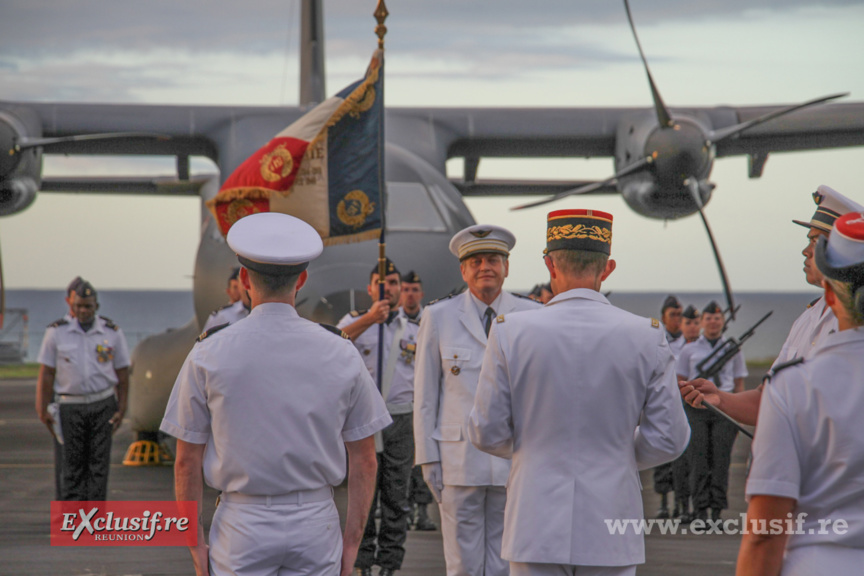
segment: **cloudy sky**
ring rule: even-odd
[[[299,0],[189,1],[159,0],[137,3],[96,0],[0,0],[0,100],[190,104],[294,105],[297,101]],[[650,95],[621,3],[604,0],[548,0],[539,4],[512,0],[389,0],[387,98],[390,106],[651,106]],[[793,103],[836,92],[852,92],[851,101],[864,101],[864,2],[788,0],[632,0],[633,14],[656,81],[668,106],[697,106]],[[42,194],[28,211],[0,221],[5,279],[8,287],[57,288],[80,272],[102,288],[190,288],[201,214],[198,200]],[[814,208],[809,194],[823,182],[864,203],[864,149],[773,155],[761,180],[747,180],[745,157],[718,160],[711,178],[718,186],[707,210],[735,290],[796,291],[806,289],[801,271],[804,230],[790,223],[791,218],[809,218]],[[610,211],[616,216],[613,252],[620,266],[607,285],[614,290],[718,290],[720,284],[698,215],[668,223],[636,217],[617,196],[563,201],[552,208],[585,207]],[[361,75],[374,45],[374,0],[324,0],[328,93],[333,93]],[[477,220],[510,226],[520,239],[512,260],[510,288],[523,289],[543,279],[542,250],[547,207],[516,214],[508,209],[524,199],[486,199],[467,202]],[[482,162],[479,177],[591,179],[612,173],[611,159]],[[171,174],[173,161],[154,159],[132,165],[120,159],[47,158],[45,174]],[[214,169],[204,160],[192,166],[200,172]]]

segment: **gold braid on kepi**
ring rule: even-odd
[[[551,211],[547,217],[547,242],[545,254],[558,250],[572,250],[602,252],[608,256],[611,252],[612,230],[613,215],[602,211],[581,209]]]

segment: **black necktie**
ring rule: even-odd
[[[495,311],[491,307],[487,307],[484,314],[485,316],[485,325],[484,327],[487,338],[491,327],[492,319],[495,315]]]

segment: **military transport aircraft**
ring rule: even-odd
[[[415,261],[428,294],[445,294],[461,283],[458,271],[442,262],[452,233],[474,222],[462,198],[473,195],[535,195],[540,203],[579,193],[619,193],[631,209],[650,218],[673,219],[699,212],[710,201],[714,186],[709,179],[715,158],[747,155],[751,177],[760,177],[769,153],[864,145],[864,102],[823,104],[837,94],[792,106],[681,108],[667,106],[649,72],[638,38],[653,101],[652,108],[388,108],[386,114],[387,252],[395,261]],[[195,195],[207,201],[217,193],[221,181],[262,144],[324,98],[322,0],[303,0],[302,33],[301,104],[297,107],[178,106],[0,102],[0,215],[16,214],[30,205],[41,191],[133,192],[146,194]],[[194,274],[195,315],[185,327],[143,340],[134,351],[129,415],[134,429],[145,434],[157,429],[174,378],[209,312],[223,303],[225,279],[236,261],[210,216],[203,210],[202,230]],[[368,283],[368,247],[360,244],[330,246],[312,266],[310,280],[301,294],[298,309],[304,316],[333,324],[354,302],[355,290]],[[176,157],[177,177],[171,181],[105,178],[42,178],[41,157],[48,154],[162,155]],[[525,158],[606,157],[615,159],[611,177],[597,182],[485,181],[476,178],[482,158]],[[210,158],[219,168],[221,177],[190,179],[189,158],[195,156]],[[460,178],[448,179],[445,164],[449,158],[464,158],[464,171]],[[624,9],[633,26],[627,2]]]

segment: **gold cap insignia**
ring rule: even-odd
[[[484,238],[490,234],[492,230],[475,230],[470,232],[474,237],[479,238]]]
[[[817,190],[817,191],[813,193],[814,202],[818,205],[822,205],[821,204],[824,199],[824,195]]]

